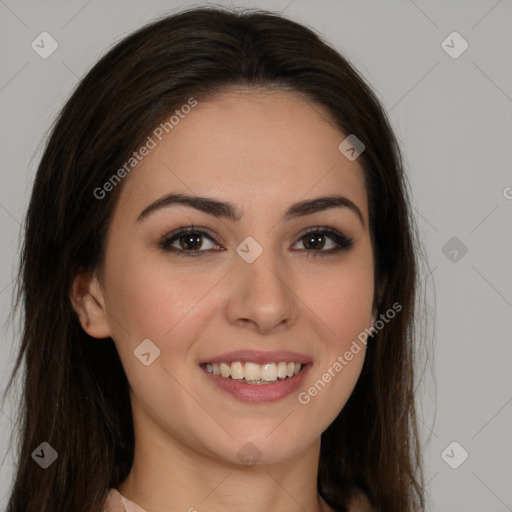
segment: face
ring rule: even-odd
[[[346,136],[330,123],[325,112],[295,93],[247,90],[227,92],[198,104],[171,130],[149,153],[126,177],[109,229],[104,267],[96,282],[101,311],[81,325],[94,337],[112,336],[130,384],[134,421],[151,431],[202,454],[239,464],[252,458],[266,464],[291,459],[316,442],[345,405],[359,377],[365,356],[364,343],[353,344],[361,332],[373,325],[374,266],[368,222],[367,195],[361,165],[346,158],[337,147]],[[171,194],[193,197],[193,202],[156,201]],[[323,196],[342,196],[330,202],[312,201]],[[198,196],[215,202],[197,201]]]

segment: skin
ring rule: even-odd
[[[332,510],[316,492],[320,435],[340,412],[355,387],[366,352],[362,349],[306,406],[298,402],[296,392],[274,403],[245,404],[213,385],[198,365],[199,361],[228,351],[246,348],[263,350],[286,349],[309,355],[314,363],[299,391],[307,390],[350,346],[359,333],[374,324],[374,261],[368,223],[367,195],[361,165],[344,157],[337,148],[345,136],[329,119],[325,111],[293,92],[245,89],[228,91],[199,103],[126,178],[109,229],[104,267],[92,275],[76,275],[70,296],[85,331],[95,338],[113,338],[129,381],[136,442],[134,463],[128,478],[117,488],[124,496],[151,512],[189,510],[267,512],[276,510],[321,512]],[[239,221],[218,218],[183,205],[164,208],[137,222],[138,215],[148,205],[170,192],[207,196],[234,203],[243,214]],[[205,236],[201,247],[205,255],[191,258],[163,251],[158,243],[162,235],[192,224],[217,236],[222,250]],[[364,225],[350,208],[334,208],[289,221],[280,218],[291,203],[334,193],[346,196],[361,209]],[[337,254],[326,254],[335,242],[327,237],[318,257],[307,256],[304,229],[326,225],[354,239],[354,246]],[[249,235],[263,247],[263,253],[250,265],[234,250]],[[160,349],[160,356],[147,367],[132,352],[147,337]],[[244,466],[236,454],[249,441],[262,453],[258,465]],[[351,510],[364,510],[358,504]],[[172,246],[183,248],[177,240]]]

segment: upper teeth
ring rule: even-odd
[[[208,363],[204,366],[208,372],[225,377],[239,380],[244,379],[251,381],[263,380],[268,382],[277,380],[277,378],[283,379],[298,374],[303,364],[291,362],[267,363],[262,365],[250,362],[244,364],[238,361],[230,364],[223,362],[219,364],[215,363]]]

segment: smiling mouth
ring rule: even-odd
[[[231,363],[224,362],[218,363],[205,363],[201,365],[206,371],[215,375],[226,379],[235,380],[248,384],[260,385],[271,384],[289,379],[298,374],[306,365],[299,363],[283,361],[277,363],[273,362],[264,364],[259,364],[251,362],[242,363],[239,360]]]

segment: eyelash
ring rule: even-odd
[[[342,234],[335,230],[326,226],[317,226],[306,230],[306,232],[297,240],[299,241],[311,234],[322,235],[328,235],[338,246],[326,251],[309,249],[303,250],[313,257],[333,255],[350,249],[354,244],[353,239]],[[202,229],[194,226],[190,226],[169,233],[163,236],[159,243],[160,248],[166,252],[171,252],[184,257],[195,257],[202,256],[211,250],[188,251],[171,247],[171,244],[182,236],[189,234],[195,234],[204,236],[216,244],[220,245],[209,233]]]

